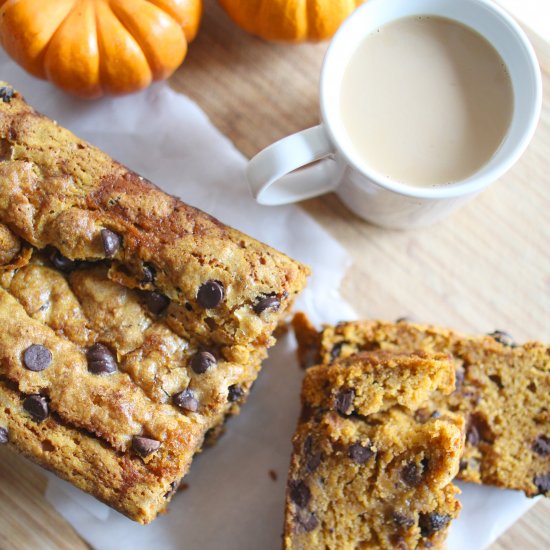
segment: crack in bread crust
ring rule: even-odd
[[[0,337],[0,395],[7,404],[0,421],[0,432],[9,445],[139,522],[147,523],[163,510],[207,434],[219,434],[226,417],[238,413],[274,340],[272,333],[288,312],[310,273],[308,268],[169,195],[34,110],[16,92],[0,105],[0,318],[4,327]]]
[[[161,191],[151,183],[112,160],[105,154],[36,112],[16,93],[10,102],[0,105],[0,138],[3,142],[4,158],[0,163],[0,218],[16,234],[38,248],[53,246],[69,259],[98,260],[105,257],[101,236],[103,228],[115,233],[121,238],[121,245],[113,254],[114,265],[124,265],[126,281],[133,278],[134,286],[153,287],[141,283],[144,265],[152,266],[156,272],[154,287],[180,305],[192,305],[192,314],[180,313],[188,330],[197,336],[247,344],[259,339],[263,344],[274,330],[281,315],[290,308],[295,296],[303,287],[309,270],[286,256],[225,225],[206,214]],[[225,289],[225,298],[218,308],[205,310],[197,303],[197,291],[208,280],[220,281]],[[277,312],[271,310],[257,316],[252,305],[261,297],[273,293],[280,299],[281,306]],[[208,319],[220,329],[212,334],[206,323]],[[117,278],[117,270],[113,269],[110,277]]]

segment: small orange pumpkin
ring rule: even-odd
[[[219,2],[236,24],[245,30],[267,40],[289,42],[318,41],[330,38],[336,31],[341,24],[364,0],[219,0]]]
[[[13,59],[34,76],[49,80],[67,92],[83,97],[94,98],[106,94],[124,94],[144,88],[153,81],[169,77],[182,62],[187,52],[187,44],[196,36],[202,11],[202,0],[0,0],[0,43]]]

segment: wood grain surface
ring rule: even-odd
[[[532,36],[543,69],[545,88],[543,113],[535,139],[521,161],[500,181],[446,221],[429,228],[406,232],[383,230],[362,222],[348,211],[334,194],[302,203],[303,207],[347,248],[355,261],[343,284],[343,294],[356,305],[357,313],[363,317],[393,319],[403,315],[473,333],[504,329],[513,334],[517,340],[540,339],[550,342],[550,161],[550,46]],[[214,124],[247,156],[251,156],[273,141],[318,122],[317,82],[326,44],[289,46],[265,43],[236,29],[212,0],[206,0],[202,29],[184,64],[171,80],[172,87],[192,97],[210,117]],[[50,506],[44,498],[45,480],[39,469],[0,448],[0,550],[55,549],[84,550],[88,547]],[[550,548],[550,501],[540,502],[493,545],[490,550],[529,550]]]

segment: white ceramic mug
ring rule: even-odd
[[[326,54],[322,70],[320,88],[321,124],[278,141],[257,154],[248,164],[247,175],[252,192],[259,204],[278,205],[303,200],[334,190],[349,208],[359,216],[378,225],[396,228],[408,228],[429,224],[442,218],[502,176],[522,155],[533,135],[540,115],[542,96],[540,69],[533,49],[522,29],[506,12],[489,0],[367,0],[341,27],[333,39]],[[400,18],[420,15],[440,16],[459,22],[475,30],[493,45],[506,64],[511,78],[514,96],[514,109],[510,126],[501,146],[486,165],[466,179],[440,187],[416,187],[395,181],[377,172],[354,154],[339,114],[340,85],[348,62],[365,37],[384,25]],[[304,170],[298,169],[323,159]]]

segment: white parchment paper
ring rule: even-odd
[[[211,124],[196,104],[162,83],[133,96],[89,103],[68,97],[47,84],[31,78],[0,53],[0,79],[9,81],[38,109],[156,183],[168,192],[310,265],[315,272],[297,307],[306,311],[315,323],[356,318],[352,308],[341,299],[338,288],[351,260],[343,248],[321,227],[297,206],[260,207],[249,196],[244,178],[245,158]],[[87,542],[99,550],[143,549],[182,550],[273,550],[281,548],[285,482],[291,447],[291,440],[299,410],[299,392],[302,374],[295,361],[295,343],[292,335],[286,335],[272,351],[241,415],[229,422],[226,435],[216,445],[196,458],[186,481],[189,487],[174,498],[168,513],[148,526],[139,526],[66,483],[50,475],[47,498]],[[519,493],[463,484],[463,511],[452,527],[448,546],[450,550],[476,550],[485,548],[535,502]]]

